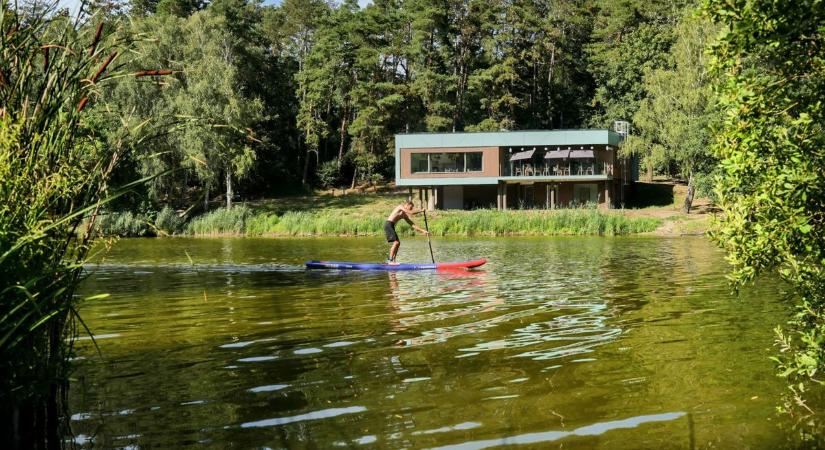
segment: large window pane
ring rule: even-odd
[[[430,172],[463,172],[464,168],[463,153],[430,153]]]
[[[471,152],[465,154],[466,162],[465,167],[465,171],[470,172],[478,171],[482,171],[482,152]]]
[[[483,152],[446,152],[442,153],[411,153],[411,169],[412,173],[424,173],[428,172],[437,173],[446,173],[477,172],[482,171],[482,166]]]
[[[424,172],[428,172],[428,153],[412,153],[411,156],[411,163],[412,173]]]

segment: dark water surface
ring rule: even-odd
[[[722,255],[704,238],[565,238],[435,239],[436,258],[444,261],[486,257],[490,260],[481,272],[371,272],[305,271],[301,263],[310,258],[374,261],[384,256],[387,247],[378,239],[147,239],[119,241],[83,285],[82,295],[110,292],[110,298],[86,303],[80,312],[97,337],[102,356],[98,356],[88,338],[79,342],[79,368],[70,394],[76,442],[88,447],[323,448],[345,447],[478,449],[509,445],[525,448],[781,448],[795,445],[786,419],[773,411],[784,388],[767,357],[772,353],[773,328],[788,316],[780,286],[765,280],[734,298],[727,293]],[[428,261],[426,240],[407,239],[401,248],[401,261]]]

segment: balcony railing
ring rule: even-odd
[[[586,161],[573,161],[553,163],[549,162],[543,163],[517,162],[505,164],[502,168],[502,176],[547,177],[590,176],[613,175],[613,166],[610,162]]]

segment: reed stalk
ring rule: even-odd
[[[83,276],[82,268],[90,248],[97,211],[107,202],[119,194],[108,187],[108,180],[122,155],[119,150],[102,146],[85,124],[84,116],[99,95],[102,84],[118,75],[118,50],[127,44],[108,31],[95,15],[82,20],[56,15],[52,11],[24,12],[14,3],[0,1],[0,200],[0,375],[0,448],[60,448],[70,431],[65,403],[74,338],[83,324],[77,313],[75,289]]]

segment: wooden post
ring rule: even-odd
[[[554,184],[550,193],[551,210],[552,209],[556,209],[557,197],[556,193],[557,191],[557,186]]]

